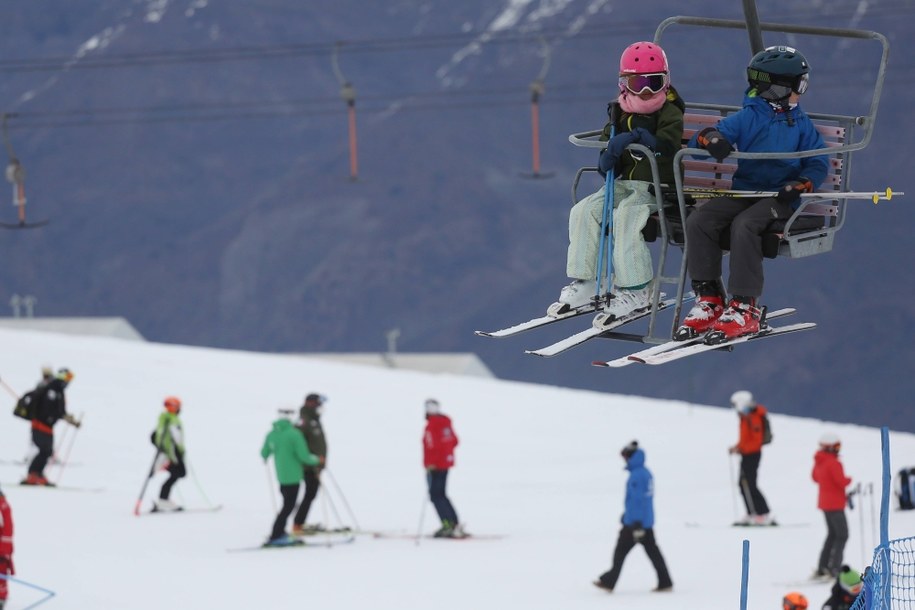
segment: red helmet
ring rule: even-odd
[[[170,396],[164,399],[164,406],[169,413],[177,414],[180,410],[182,404],[180,399],[174,396]]]

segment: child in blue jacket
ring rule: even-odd
[[[741,336],[758,332],[761,312],[756,303],[762,294],[764,281],[763,268],[762,235],[775,220],[787,220],[800,204],[800,194],[817,189],[827,176],[828,158],[824,155],[790,159],[739,159],[732,183],[733,189],[753,191],[777,191],[776,197],[748,198],[715,198],[696,208],[686,222],[688,267],[697,300],[675,335],[679,341],[705,335],[706,343],[718,343]],[[766,152],[779,153],[824,149],[825,143],[810,119],[798,104],[799,97],[807,90],[809,67],[803,55],[793,47],[779,46],[765,49],[753,57],[747,69],[749,85],[740,111],[695,134],[689,144],[689,148],[704,148],[720,162],[734,150],[750,153]],[[728,291],[732,296],[728,303],[721,281],[722,255],[719,238],[726,230],[730,235],[730,253]]]
[[[635,440],[623,448],[621,455],[626,462],[626,468],[630,473],[627,481],[623,515],[621,519],[622,525],[613,557],[613,564],[610,570],[602,574],[594,583],[598,587],[612,592],[619,577],[625,557],[637,543],[642,545],[657,573],[658,584],[654,591],[659,592],[671,591],[673,587],[667,567],[655,540],[653,532],[654,517],[653,508],[653,478],[651,473],[644,465],[646,455]]]

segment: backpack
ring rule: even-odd
[[[18,400],[13,410],[13,414],[18,417],[28,420],[33,420],[35,413],[35,400],[34,400],[36,391],[34,390],[25,394],[20,398]]]
[[[898,472],[899,482],[899,489],[898,493],[899,505],[900,510],[910,510],[915,509],[915,468],[903,468]]]
[[[770,444],[773,439],[773,435],[768,415],[763,415],[762,417],[763,435],[762,445]]]

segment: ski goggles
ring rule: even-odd
[[[749,82],[757,89],[760,96],[771,101],[779,101],[790,96],[792,91],[801,95],[805,93],[809,84],[809,77],[806,73],[796,77],[788,77],[771,74],[748,67],[747,72]]]
[[[621,75],[619,78],[619,84],[621,91],[625,89],[635,94],[641,94],[646,92],[655,93],[661,92],[669,84],[669,77],[667,73],[651,73],[649,74],[641,74]]]

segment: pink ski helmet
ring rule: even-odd
[[[666,55],[661,47],[651,42],[641,41],[629,45],[621,55],[619,71],[620,75],[632,74],[668,73],[668,65]]]

